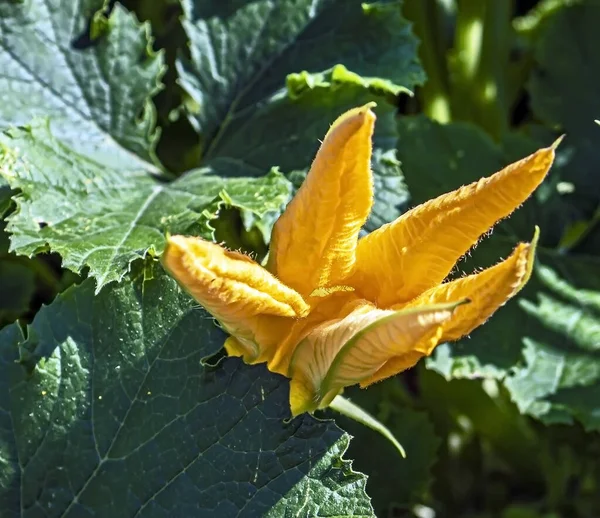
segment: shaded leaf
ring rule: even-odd
[[[204,159],[225,175],[233,164],[244,164],[258,176],[275,164],[286,172],[307,170],[322,138],[331,123],[345,110],[376,99],[380,104],[373,161],[376,203],[367,227],[371,230],[397,217],[408,198],[395,152],[397,135],[393,123],[392,107],[386,104],[400,92],[423,82],[424,75],[416,57],[416,41],[407,22],[401,17],[400,2],[392,1],[365,4],[355,0],[285,1],[275,3],[264,0],[252,2],[245,0],[223,7],[217,2],[198,2],[187,0],[183,3],[187,18],[183,23],[190,38],[191,60],[181,59],[178,66],[182,84],[193,100],[188,109],[190,119],[202,137]]]
[[[600,388],[600,310],[600,283],[596,274],[600,266],[600,261],[595,258],[564,257],[548,251],[542,251],[538,257],[532,278],[521,294],[494,315],[487,324],[473,332],[470,339],[440,346],[427,365],[448,378],[494,377],[502,380],[521,412],[537,417],[548,423],[571,423],[577,418],[588,430],[600,430],[598,395]],[[499,253],[513,245],[508,240],[504,243],[497,239],[494,247],[490,246],[486,255],[491,255],[494,248]]]
[[[35,275],[31,268],[24,264],[14,261],[8,260],[4,257],[0,257],[0,286],[2,287],[0,291],[0,327],[6,323],[12,322],[28,311],[31,301],[36,289],[35,282]]]
[[[549,146],[553,140],[541,141],[516,133],[506,135],[501,145],[495,144],[489,136],[475,126],[463,123],[441,125],[422,116],[400,118],[398,122],[399,139],[398,156],[401,161],[413,204],[418,204],[498,171],[510,163],[525,157],[539,148]],[[526,203],[508,218],[497,225],[494,231],[521,240],[530,240],[535,225],[541,226],[541,243],[548,246],[557,245],[568,224],[576,219],[577,213],[566,201],[557,186],[561,180],[561,171],[554,165],[543,183]]]
[[[394,508],[408,509],[414,504],[420,502],[432,481],[431,469],[436,459],[440,440],[435,433],[433,427],[426,414],[410,408],[404,399],[396,397],[395,393],[400,381],[397,377],[371,386],[367,391],[355,387],[349,389],[348,394],[350,399],[359,404],[387,426],[406,450],[406,459],[402,459],[393,445],[372,430],[346,417],[336,417],[336,421],[353,436],[348,455],[355,459],[354,467],[368,474],[367,491],[373,502],[373,506],[378,516],[391,516]]]
[[[190,39],[191,60],[181,59],[178,66],[182,84],[194,101],[189,117],[204,140],[204,157],[229,156],[222,146],[231,144],[233,134],[238,132],[239,118],[252,119],[254,113],[278,91],[284,87],[285,78],[291,73],[306,71],[310,73],[324,72],[339,63],[358,75],[368,78],[382,78],[388,90],[396,92],[423,82],[424,75],[416,57],[416,42],[400,12],[400,2],[392,1],[364,4],[357,0],[284,0],[277,2],[262,0],[242,0],[224,5],[219,1],[200,2],[196,0],[183,0],[184,26]],[[273,161],[270,165],[285,166]]]
[[[574,192],[568,196],[583,218],[590,218],[600,202],[600,182],[597,177],[600,166],[600,154],[598,146],[600,139],[600,128],[594,121],[600,112],[600,99],[598,92],[600,85],[600,56],[597,50],[597,29],[600,23],[600,5],[593,1],[586,1],[560,9],[547,22],[543,32],[537,43],[535,51],[536,64],[529,86],[532,108],[536,116],[552,127],[566,132],[568,137],[560,150],[564,163],[563,178],[574,185]]]
[[[374,176],[375,200],[366,228],[370,231],[399,216],[408,201],[408,194],[396,154],[397,135],[394,108],[385,101],[386,90],[379,90],[373,83],[350,72],[339,65],[331,73],[311,75],[303,73],[290,75],[287,81],[288,94],[282,92],[272,98],[271,102],[255,112],[251,118],[239,121],[238,132],[227,142],[224,152],[242,163],[250,163],[259,172],[275,160],[285,172],[293,172],[295,186],[300,185],[320,144],[319,139],[325,135],[331,123],[344,111],[374,101],[379,103],[374,109],[377,116],[373,141],[373,154],[371,163]],[[223,158],[208,162],[219,171],[226,172],[219,164],[224,163]],[[254,127],[263,128],[260,133]],[[273,155],[274,148],[279,155]]]
[[[16,324],[0,331],[0,506],[4,516],[106,516],[175,516],[324,516],[373,516],[364,490],[365,477],[352,471],[341,458],[349,439],[331,422],[318,421],[306,415],[286,423],[289,416],[288,381],[270,373],[263,367],[247,367],[236,359],[225,360],[215,368],[204,365],[202,359],[220,349],[225,337],[208,315],[188,298],[156,263],[148,262],[144,268],[134,268],[134,281],[111,286],[96,297],[91,279],[59,296],[54,303],[40,311],[24,337]],[[41,355],[46,358],[28,376],[23,366],[16,363],[20,355],[25,364]]]

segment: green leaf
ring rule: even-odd
[[[48,263],[48,258],[37,257],[32,259],[17,256],[9,252],[10,240],[5,230],[6,222],[0,219],[0,328],[22,318],[28,318],[40,303],[48,303],[53,299],[60,287],[60,276]]]
[[[33,296],[35,292],[35,274],[33,270],[26,265],[16,261],[0,256],[0,286],[2,287],[0,291],[0,327],[9,322],[14,321],[28,311]]]
[[[11,241],[12,250],[20,254],[32,255],[48,247],[63,256],[63,266],[77,272],[88,266],[90,275],[96,278],[98,291],[108,282],[122,280],[132,260],[143,256],[150,250],[158,254],[163,250],[165,233],[194,233],[210,237],[213,232],[206,223],[215,217],[219,207],[224,204],[262,216],[270,212],[278,212],[289,199],[290,184],[277,170],[259,179],[234,178],[224,179],[214,175],[208,166],[190,172],[171,183],[163,183],[142,170],[132,171],[125,175],[122,170],[97,163],[65,146],[51,135],[45,121],[39,121],[30,127],[11,130],[0,139],[5,148],[4,155],[0,152],[0,170],[12,187],[20,189],[21,193],[16,199],[19,209],[9,217],[8,229],[13,235]],[[16,158],[12,148],[21,150]]]
[[[188,18],[183,22],[191,41],[191,60],[181,59],[178,67],[182,84],[196,104],[188,110],[190,119],[203,139],[204,157],[211,164],[243,163],[257,174],[276,164],[284,171],[306,171],[329,125],[345,110],[376,99],[380,104],[373,160],[375,179],[375,205],[367,226],[370,231],[397,217],[408,198],[395,152],[397,136],[393,121],[393,107],[386,104],[400,92],[423,82],[424,75],[416,56],[416,41],[407,22],[401,17],[400,2],[395,1],[366,4],[356,1],[282,1],[275,4],[264,0],[256,2],[241,1],[225,9],[216,2],[201,4],[190,0],[183,3]],[[224,173],[227,167],[214,166]]]
[[[364,492],[365,477],[353,471],[341,457],[350,439],[333,424],[304,415],[289,422],[288,381],[259,366],[247,367],[237,359],[224,359],[216,368],[203,364],[203,359],[220,348],[225,337],[206,313],[195,304],[157,264],[147,261],[145,267],[134,267],[133,281],[111,286],[95,297],[92,279],[60,295],[53,304],[40,310],[25,337],[15,324],[0,331],[0,477],[0,506],[5,517],[42,513],[46,516],[130,516],[151,517],[176,516],[373,516],[368,499]],[[27,363],[39,356],[47,357],[29,375],[17,360]]]
[[[597,30],[600,23],[600,7],[596,2],[588,1],[561,9],[549,19],[535,49],[536,66],[529,85],[532,108],[536,116],[552,127],[565,132],[567,137],[559,149],[565,179],[574,184],[574,192],[568,196],[583,217],[590,218],[600,202],[600,184],[597,173],[600,168],[600,153],[597,146],[600,141],[600,129],[594,121],[600,112],[600,98],[597,93],[600,86],[600,56],[597,50]]]
[[[402,18],[398,1],[365,4],[357,0],[283,0],[276,2],[265,0],[240,0],[226,5],[218,1],[201,2],[196,0],[183,0],[185,17],[183,23],[190,40],[191,59],[181,59],[178,64],[181,83],[193,100],[193,106],[189,106],[189,118],[204,141],[204,157],[229,156],[222,146],[231,146],[232,135],[238,132],[241,119],[247,121],[284,87],[286,77],[291,73],[306,71],[313,73],[325,72],[340,63],[356,74],[366,78],[384,78],[378,82],[394,93],[423,82],[424,75],[416,56],[416,41],[411,33],[409,24]],[[285,166],[275,160],[268,165],[280,165],[285,171]],[[254,131],[261,131],[259,124],[252,124]],[[308,112],[303,120],[312,119]]]
[[[11,199],[13,194],[12,190],[9,185],[4,178],[0,176],[0,218],[3,218],[7,212],[9,212],[11,205]]]
[[[328,39],[328,30],[340,24],[330,7],[320,7],[310,14],[318,17],[297,27],[290,40],[273,55],[273,70],[260,72],[260,86],[276,71],[282,72],[262,93],[269,96],[267,104],[254,102],[251,110],[235,113],[236,121],[214,119],[222,139],[218,152],[206,154],[202,169],[189,172],[171,185],[145,175],[146,163],[123,173],[128,163],[90,146],[75,145],[59,131],[55,137],[38,121],[29,129],[13,130],[1,140],[5,146],[2,173],[13,188],[22,190],[18,211],[10,220],[9,231],[13,233],[12,251],[30,255],[49,248],[64,258],[64,266],[78,272],[89,266],[89,275],[97,278],[98,290],[106,283],[123,278],[130,262],[150,251],[161,252],[164,231],[195,233],[211,236],[206,221],[214,217],[219,205],[225,204],[241,209],[246,228],[255,224],[266,239],[273,221],[289,197],[289,185],[276,173],[252,183],[239,177],[262,176],[277,163],[287,170],[307,168],[318,144],[318,135],[324,135],[330,123],[346,108],[372,99],[395,95],[402,88],[389,79],[364,78],[340,66],[318,76],[303,74],[288,77],[288,89],[276,91],[284,83],[287,64],[282,52],[306,52],[306,59],[314,59],[308,49],[316,40],[311,30]],[[357,55],[358,44],[342,31],[336,37],[349,60],[366,73],[390,72],[387,76],[405,80],[412,86],[422,74],[414,56],[415,43],[395,2],[362,7],[358,4],[343,9],[351,27],[362,23],[369,44]],[[395,152],[395,130],[391,108],[382,108],[373,163],[377,186],[376,205],[367,228],[373,228],[396,217],[407,198]],[[88,48],[76,52],[81,60],[100,58],[112,61],[121,38],[134,36],[147,47],[147,35],[127,13],[119,8],[107,19],[96,17],[91,31],[102,35]],[[201,9],[192,11],[188,1],[186,28],[198,37],[210,25],[226,32],[246,23],[248,10],[270,8],[270,2],[249,2],[236,14],[216,13],[238,21],[223,25],[224,19],[211,17]],[[100,106],[118,119],[130,120],[119,100],[121,82],[109,111],[106,105]],[[294,12],[293,25],[306,10],[287,2],[274,18]],[[151,69],[158,78],[160,58],[152,58],[143,68],[147,79]],[[220,97],[211,90],[210,109],[219,107]],[[389,38],[401,45],[397,50],[383,49]],[[273,37],[268,31],[258,36],[261,43],[272,41]],[[63,25],[65,13],[59,9],[51,14]],[[368,57],[381,50],[382,58],[375,64]],[[247,38],[236,34],[236,45],[247,45]],[[200,73],[193,58],[188,73]],[[152,148],[152,141],[137,141],[140,147]],[[282,123],[290,120],[293,111],[297,114],[292,125]],[[226,95],[242,95],[235,87]],[[230,86],[239,86],[243,73]],[[218,74],[209,80],[221,85]],[[221,181],[216,176],[236,177]],[[217,73],[211,66],[203,72]],[[226,66],[241,66],[236,60]],[[145,90],[145,103],[151,90]],[[256,63],[250,67],[257,74]]]
[[[449,379],[481,377],[490,377],[502,380],[521,412],[541,419],[547,423],[572,423],[575,417],[589,430],[600,430],[597,403],[600,392],[600,358],[598,354],[600,331],[600,283],[597,279],[600,262],[597,258],[566,257],[549,251],[542,251],[538,257],[532,278],[520,295],[498,311],[486,324],[472,333],[469,339],[439,346],[426,364]],[[515,244],[511,241],[495,238],[485,248],[485,256],[505,257],[507,251]],[[474,256],[482,259],[478,249]]]
[[[522,412],[538,417],[547,422],[572,422],[574,418],[580,421],[587,430],[600,431],[600,416],[598,412],[598,398],[600,394],[600,284],[597,273],[600,268],[600,258],[567,258],[544,253],[536,268],[534,281],[528,289],[529,297],[523,297],[519,302],[520,310],[527,314],[527,331],[522,339],[524,346],[522,364],[512,371],[505,383],[517,405]]]
[[[0,13],[0,89],[6,96],[0,107],[0,127],[28,124],[33,117],[51,117],[54,133],[61,142],[92,159],[108,166],[119,166],[121,170],[145,168],[150,169],[156,137],[154,126],[154,111],[150,99],[160,88],[160,79],[164,71],[163,58],[151,51],[148,25],[139,25],[133,15],[117,5],[109,17],[95,13],[106,4],[101,0],[58,0],[53,2],[2,2]]]

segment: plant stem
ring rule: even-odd
[[[452,65],[452,83],[453,112],[459,119],[474,122],[482,127],[498,140],[508,126],[508,112],[506,104],[506,87],[511,31],[512,0],[463,0],[459,5],[456,27],[455,41]]]
[[[446,51],[443,43],[439,9],[436,0],[406,0],[403,9],[405,15],[413,24],[413,31],[420,40],[419,57],[427,76],[427,81],[420,91],[421,100],[424,112],[428,117],[441,123],[451,122],[451,112],[448,88],[448,73],[446,65]]]

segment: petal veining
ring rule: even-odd
[[[494,266],[477,273],[445,283],[429,290],[409,303],[407,307],[418,306],[422,304],[432,304],[447,303],[457,300],[468,298],[471,303],[457,309],[451,318],[443,326],[442,342],[456,340],[468,334],[487,320],[491,315],[511,298],[524,286],[531,276],[539,231],[536,227],[536,232],[531,243],[520,243],[508,258]]]
[[[354,268],[356,243],[360,229],[368,217],[372,205],[373,185],[370,164],[372,145],[371,140],[375,119],[371,104],[348,111],[337,119],[328,132],[302,185],[274,227],[268,264],[267,268],[283,282],[306,297],[316,290],[341,285]]]
[[[358,383],[374,374],[391,358],[408,353],[416,348],[427,348],[431,341],[437,342],[442,322],[449,320],[458,303],[412,308],[400,311],[378,310],[365,301],[361,301],[349,315],[342,319],[328,322],[313,330],[297,347],[290,366],[290,373],[294,382],[290,398],[293,414],[316,409],[315,405],[326,404],[345,387]]]
[[[551,166],[557,141],[553,146],[540,150],[528,157],[510,165],[496,174],[415,207],[392,223],[384,226],[361,239],[358,243],[356,273],[351,283],[362,296],[377,303],[380,308],[408,301],[440,283],[447,277],[457,260],[462,256],[498,221],[507,216],[526,200],[544,178]]]
[[[250,258],[240,253],[228,251],[218,245],[196,237],[170,236],[162,260],[163,264],[173,277],[232,334],[246,347],[256,343],[255,335],[259,326],[264,328],[264,323],[260,320],[269,317],[301,317],[308,313],[309,307],[299,294],[285,285]]]

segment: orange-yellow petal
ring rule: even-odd
[[[218,245],[196,237],[170,236],[162,258],[163,265],[182,286],[223,325],[226,331],[235,336],[240,344],[244,345],[249,360],[260,353],[255,336],[259,327],[264,328],[264,318],[301,317],[308,313],[309,307],[298,293],[285,285],[250,258],[240,253],[228,251]]]
[[[423,304],[449,303],[463,299],[469,299],[470,303],[456,309],[450,319],[442,323],[437,342],[399,356],[392,358],[374,374],[360,383],[362,389],[414,366],[422,357],[430,355],[437,343],[457,339],[469,333],[488,319],[492,313],[518,292],[528,280],[532,270],[535,248],[539,233],[538,228],[531,244],[520,244],[508,259],[480,273],[449,282],[429,290],[407,305],[400,304],[395,308],[410,307],[418,307]]]
[[[291,384],[290,393],[290,405],[294,415],[328,405],[343,388],[358,383],[374,374],[392,357],[408,353],[416,347],[427,348],[432,341],[436,343],[441,332],[441,324],[450,318],[458,303],[415,308],[399,311],[378,310],[365,301],[358,301],[354,310],[344,318],[328,322],[313,330],[297,347],[290,365]]]
[[[371,140],[375,119],[370,104],[351,110],[336,120],[328,132],[317,154],[306,179],[274,227],[268,264],[267,268],[283,282],[307,298],[314,290],[333,287],[342,282],[354,268],[356,243],[360,229],[368,217],[372,205],[373,191],[370,163],[372,148]]]
[[[269,359],[268,367],[270,371],[290,377],[289,366],[297,345],[315,328],[326,322],[342,319],[354,310],[360,299],[352,292],[341,290],[319,298],[311,299],[311,312],[304,318],[296,320],[287,329],[285,335],[276,345]],[[269,331],[276,326],[269,325]]]
[[[424,293],[405,307],[417,306],[424,304],[440,304],[468,298],[471,303],[457,309],[449,320],[443,324],[442,342],[456,340],[468,334],[477,327],[484,323],[494,312],[502,306],[524,286],[531,276],[539,230],[536,227],[536,232],[531,243],[520,243],[508,258],[494,266],[480,272],[441,285],[431,289]]]
[[[415,207],[392,223],[384,226],[361,239],[358,245],[355,277],[348,283],[356,288],[359,294],[383,307],[408,301],[440,283],[447,277],[457,260],[463,255],[499,220],[507,216],[526,200],[544,178],[551,166],[558,140],[553,146],[540,150],[528,157],[510,165],[496,174]]]

